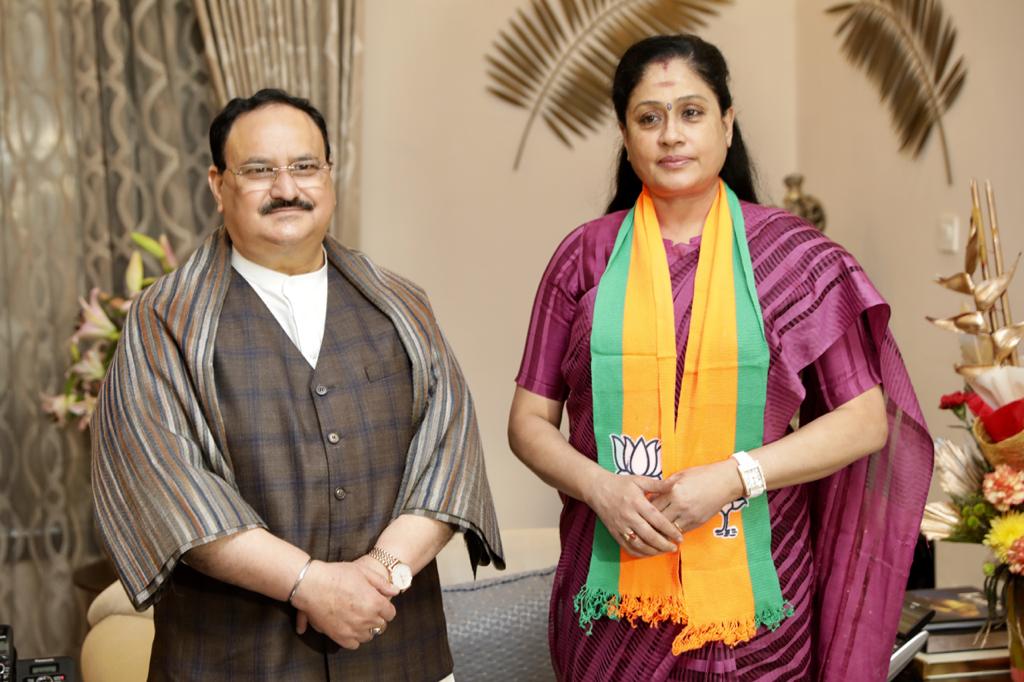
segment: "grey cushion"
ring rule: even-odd
[[[480,680],[519,680],[532,682],[555,679],[550,659],[548,643],[548,611],[555,567],[524,572],[501,577],[443,587],[443,595],[449,642],[454,660],[455,682],[474,682]]]

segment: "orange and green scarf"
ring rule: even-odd
[[[703,228],[677,416],[675,406],[677,355],[673,298],[666,253],[653,203],[646,187],[622,223],[609,261],[598,287],[591,340],[594,426],[600,464],[610,472],[666,478],[683,469],[724,460],[734,452],[762,446],[769,355],[739,200],[730,188],[722,181]],[[634,627],[639,619],[653,626],[665,621],[685,625],[673,643],[674,655],[717,640],[733,645],[750,640],[760,625],[775,629],[793,610],[783,599],[771,553],[771,529],[766,495],[734,501],[699,528],[686,533],[678,551],[640,560],[625,553],[598,518],[588,576],[574,603],[583,628],[602,616],[627,619]]]

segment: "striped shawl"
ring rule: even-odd
[[[221,308],[230,283],[230,241],[221,227],[176,271],[158,280],[132,304],[119,346],[102,387],[92,424],[94,501],[99,525],[108,552],[135,607],[140,610],[153,603],[181,556],[191,548],[244,529],[267,526],[237,491],[214,379],[214,345]],[[472,565],[505,565],[473,404],[465,379],[433,315],[425,293],[412,283],[373,264],[365,255],[348,250],[328,236],[325,242],[328,260],[394,323],[412,365],[414,414],[419,427],[411,443],[401,486],[392,515],[417,514],[448,522],[464,533]]]

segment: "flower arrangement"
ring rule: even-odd
[[[79,323],[69,342],[70,362],[62,392],[57,394],[41,394],[42,410],[52,416],[59,426],[64,426],[75,420],[80,431],[87,428],[95,407],[99,389],[113,356],[130,306],[137,296],[157,278],[146,275],[143,252],[156,259],[163,273],[168,273],[178,267],[178,260],[166,236],[162,235],[156,240],[135,231],[130,237],[138,248],[132,251],[126,271],[124,282],[125,296],[116,296],[95,288],[90,291],[88,301],[80,297],[81,313]]]
[[[970,297],[974,307],[951,317],[929,320],[940,327],[960,334],[963,363],[954,367],[965,382],[964,390],[942,396],[939,407],[955,414],[970,437],[961,445],[942,438],[936,440],[936,467],[941,485],[949,500],[927,504],[921,529],[927,539],[985,544],[992,552],[992,559],[985,564],[985,590],[992,615],[1008,604],[1008,588],[1024,593],[1024,367],[1018,366],[1017,349],[1024,334],[1024,324],[1015,324],[1011,318],[1007,289],[1018,263],[1005,272],[991,186],[986,186],[989,223],[986,235],[976,183],[971,182],[972,212],[963,272],[936,280],[940,285]],[[976,284],[973,276],[980,265],[981,281]],[[1016,622],[1011,622],[1011,630],[1021,634]],[[1008,621],[1015,621],[1012,613],[1008,612]]]

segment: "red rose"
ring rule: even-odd
[[[950,409],[954,410],[966,405],[975,416],[986,416],[992,413],[993,409],[977,394],[972,392],[955,392],[941,396],[939,405],[940,409]]]
[[[942,409],[952,409],[960,406],[967,402],[968,393],[960,392],[955,392],[941,396],[939,408]]]

